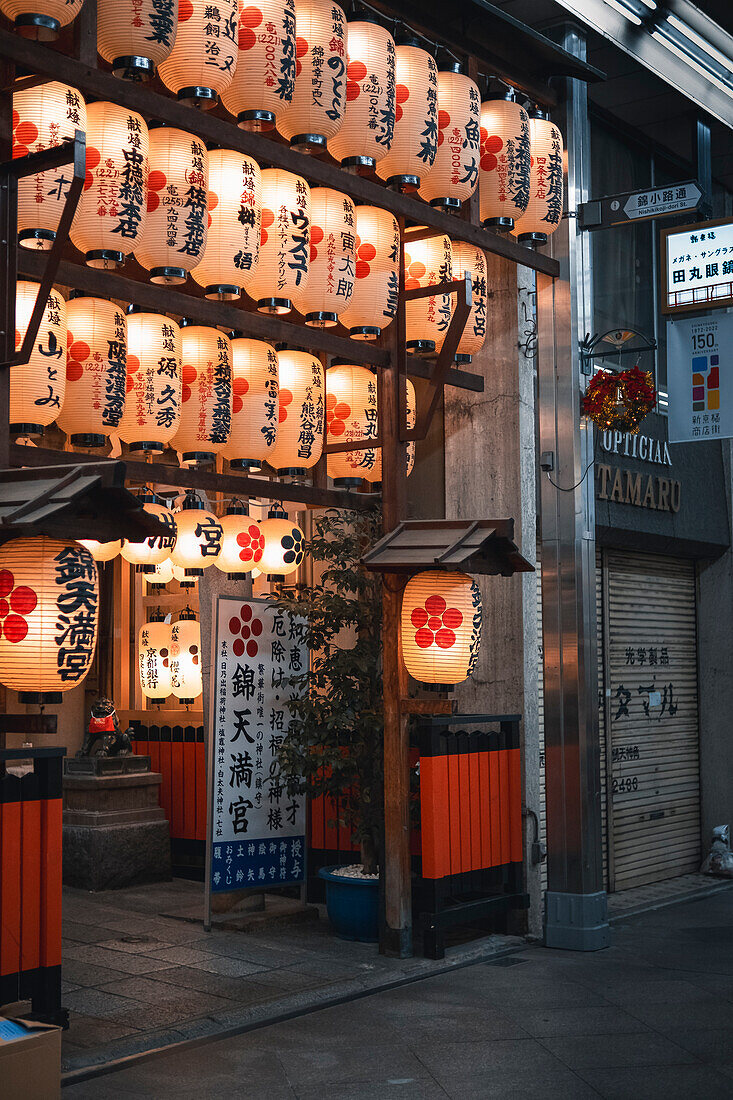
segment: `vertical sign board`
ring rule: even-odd
[[[667,321],[667,368],[669,399],[669,442],[698,441],[733,437],[733,314],[724,313],[711,317]]]
[[[290,795],[279,776],[278,749],[287,731],[289,719],[288,702],[295,694],[286,679],[308,668],[308,651],[294,635],[295,619],[267,600],[243,600],[219,595],[215,615],[215,653],[212,662],[212,742],[209,752],[209,818],[208,887],[211,892],[264,888],[304,883],[305,875],[306,795]]]

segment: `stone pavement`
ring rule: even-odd
[[[266,1097],[270,1100],[367,1100],[387,1098],[529,1098],[542,1100],[602,1097],[607,1100],[733,1098],[733,889],[706,898],[660,909],[615,925],[611,949],[587,955],[549,950],[536,946],[274,1025],[231,1038],[149,1058],[119,1072],[65,1088],[64,1100],[138,1097],[219,1100]]]
[[[452,949],[445,961],[388,959],[380,956],[375,945],[347,943],[333,937],[322,908],[319,920],[247,933],[232,931],[203,932],[201,921],[174,919],[160,914],[203,912],[203,885],[176,879],[169,883],[93,894],[66,888],[63,905],[63,1004],[70,1012],[70,1029],[63,1034],[63,1070],[67,1079],[80,1071],[146,1051],[207,1036],[232,1034],[261,1023],[318,1008],[478,959],[486,959],[522,947],[522,939],[493,935]]]

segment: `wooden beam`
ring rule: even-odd
[[[303,176],[313,183],[348,192],[355,201],[391,210],[397,216],[418,225],[427,225],[457,240],[461,240],[553,277],[559,275],[559,265],[553,258],[519,244],[512,237],[506,237],[431,207],[419,199],[391,191],[379,182],[353,175],[347,176],[341,167],[304,154],[260,135],[243,131],[235,123],[204,112],[192,111],[190,107],[140,84],[117,79],[112,74],[89,67],[57,51],[25,39],[4,29],[0,34],[0,56],[34,73],[47,74],[78,89],[88,98],[110,100],[140,113],[147,119],[153,118],[196,134],[203,140],[250,155],[256,160]]]

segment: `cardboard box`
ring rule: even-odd
[[[61,1028],[27,1019],[11,1019],[0,1016],[0,1096],[5,1100],[57,1100],[60,1096],[61,1051]]]

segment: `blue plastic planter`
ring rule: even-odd
[[[337,937],[347,940],[371,943],[378,942],[378,900],[379,880],[354,879],[332,873],[337,867],[324,867],[319,870],[319,876],[326,881],[326,902],[328,915]]]

